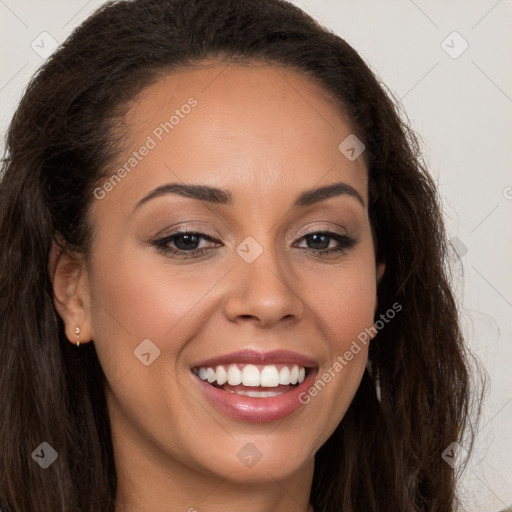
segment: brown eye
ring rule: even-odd
[[[301,240],[305,240],[312,252],[322,255],[339,252],[345,252],[354,247],[357,242],[357,240],[349,236],[333,232],[315,232],[302,237]],[[338,243],[337,247],[329,249],[330,241],[334,240]]]
[[[196,256],[210,250],[212,248],[210,247],[197,248],[202,240],[207,240],[214,243],[216,241],[208,235],[198,232],[181,230],[154,241],[153,245],[164,254],[187,258]]]

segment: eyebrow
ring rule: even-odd
[[[173,183],[169,183],[156,188],[140,200],[135,205],[134,210],[152,199],[169,194],[176,194],[186,198],[190,198],[205,202],[231,206],[234,204],[234,198],[230,190],[203,185]],[[293,204],[291,208],[304,207],[309,206],[332,197],[345,195],[355,198],[365,208],[365,202],[359,193],[351,186],[343,182],[338,182],[330,185],[304,191],[299,195]]]

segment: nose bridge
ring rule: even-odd
[[[255,317],[262,323],[268,324],[286,317],[301,317],[304,306],[297,291],[293,285],[293,271],[286,261],[287,256],[280,249],[274,239],[272,232],[262,233],[253,236],[247,236],[236,248],[236,255],[234,272],[235,276],[226,305],[226,313],[232,321],[237,317]]]

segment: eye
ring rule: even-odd
[[[187,230],[183,228],[162,238],[156,240],[152,243],[161,252],[165,255],[178,257],[180,259],[193,258],[210,251],[213,247],[200,247],[201,240],[208,241],[215,244],[217,241],[213,238],[205,233]],[[332,253],[342,253],[346,252],[356,245],[357,240],[349,235],[329,231],[315,232],[303,236],[298,241],[305,240],[308,245],[313,246],[305,249],[314,254],[322,257]],[[333,240],[338,244],[333,247],[330,246]]]
[[[213,238],[206,234],[201,232],[189,231],[185,228],[177,231],[160,239],[155,240],[153,243],[164,255],[175,255],[181,258],[187,258],[194,257],[209,250],[211,248],[198,248],[201,239],[212,242],[216,242]],[[175,249],[170,245],[174,243]]]
[[[351,236],[329,231],[324,232],[316,232],[305,235],[300,239],[311,243],[314,247],[310,248],[312,253],[322,256],[333,253],[342,253],[346,252],[353,247],[357,242],[357,240]],[[329,240],[335,240],[338,245],[329,249],[330,244]]]

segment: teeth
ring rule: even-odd
[[[260,386],[261,382],[261,378],[260,373],[257,367],[250,364],[244,366],[242,373],[242,384],[245,386]]]
[[[216,381],[217,377],[216,372],[211,368],[207,368],[206,374],[208,382],[211,383],[215,381]]]
[[[217,385],[222,385],[228,381],[228,374],[222,365],[216,367]]]
[[[275,387],[279,385],[279,373],[274,365],[266,366],[262,369],[261,374],[261,387]]]
[[[228,369],[228,384],[233,385],[233,386],[238,385],[242,383],[242,373],[236,364],[231,364]],[[201,377],[201,374],[198,375]]]
[[[287,366],[283,366],[280,371],[279,374],[279,383],[285,385],[291,384],[290,383],[290,370]]]
[[[298,380],[298,377],[299,369],[297,365],[294,365],[290,373],[290,383],[292,384],[296,384]]]
[[[256,391],[236,390],[229,390],[229,392],[240,395],[252,397],[270,397],[277,396],[284,393],[284,391],[280,392],[274,392],[270,391],[264,392]]]
[[[226,383],[233,386],[243,384],[243,386],[272,388],[281,385],[297,384],[304,381],[306,372],[305,368],[297,365],[283,365],[279,371],[275,365],[258,366],[251,364],[244,364],[241,370],[237,364],[230,364],[226,372],[224,365],[219,365],[214,368],[210,367],[201,367],[195,372],[201,379],[210,383],[216,382],[220,386]],[[275,396],[275,394],[265,394],[265,392],[253,391],[242,391],[238,394],[244,394],[248,396]],[[256,393],[256,395],[251,395],[247,393]],[[266,393],[274,393],[270,391]]]

